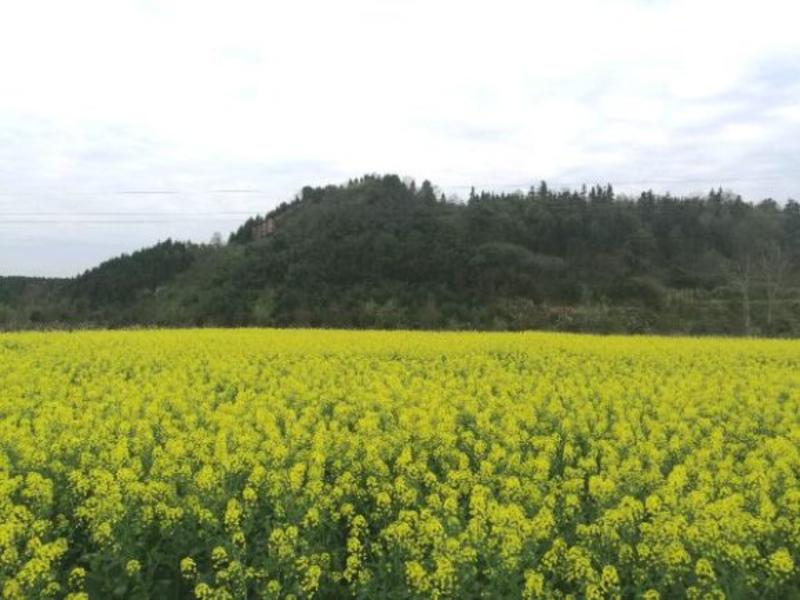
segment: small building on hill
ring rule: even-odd
[[[275,227],[274,219],[270,217],[263,221],[254,225],[252,235],[254,240],[262,239],[274,233]]]

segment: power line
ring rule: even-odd
[[[0,226],[7,225],[25,225],[48,224],[71,225],[112,224],[165,224],[212,222],[228,221],[233,222],[240,222],[241,218],[226,217],[218,219],[195,219],[189,218],[161,219],[101,219],[79,220],[43,219],[22,219],[0,220]]]
[[[765,175],[759,176],[725,177],[716,176],[687,178],[661,178],[626,180],[622,179],[590,177],[572,179],[546,178],[539,178],[524,182],[487,182],[443,184],[438,187],[456,189],[468,189],[472,187],[485,189],[512,188],[526,188],[537,185],[543,180],[552,185],[579,186],[590,182],[617,185],[682,184],[692,184],[707,183],[718,184],[775,181],[785,180],[788,182],[791,178],[784,175]],[[0,196],[33,196],[45,194],[59,194],[63,196],[84,195],[178,195],[229,194],[247,195],[252,194],[268,194],[267,190],[252,188],[176,189],[71,190],[66,191],[56,188],[31,191],[8,191],[0,190]]]
[[[30,191],[0,191],[0,196],[35,196],[45,194],[57,194],[65,196],[84,195],[102,196],[115,195],[183,195],[208,194],[235,194],[239,195],[258,194],[263,194],[268,193],[264,190],[243,188],[230,188],[203,190],[157,189],[102,190],[71,190],[65,191],[59,188]]]
[[[180,193],[172,190],[126,190],[122,191],[112,192],[121,195],[170,195]]]
[[[220,189],[204,190],[200,191],[196,190],[126,190],[112,192],[116,194],[164,195],[183,194],[201,194],[205,193],[212,194],[257,194],[264,193],[264,190],[252,189]]]
[[[164,224],[188,222],[221,221],[241,221],[243,217],[250,217],[267,212],[280,203],[274,201],[266,202],[261,206],[243,210],[223,210],[186,212],[145,210],[119,211],[66,211],[0,210],[0,225],[25,225],[48,224],[77,225],[112,224]],[[227,194],[262,194],[264,190],[245,188],[221,188],[205,191],[158,190],[136,189],[115,191],[109,193],[132,195]],[[519,191],[536,187],[537,183],[460,184],[444,185],[445,189],[471,189],[486,191],[508,189]],[[615,186],[678,183],[714,183],[717,179],[646,179],[622,181],[613,179],[607,182]],[[778,180],[782,177],[765,177],[760,178],[746,177],[724,179],[726,182]],[[568,187],[576,189],[581,185],[574,182],[550,180],[549,188]],[[549,208],[568,208],[557,203],[548,202]],[[0,196],[16,195],[13,192],[0,192]],[[101,194],[104,192],[84,192],[88,194]],[[81,193],[72,191],[68,195]],[[716,187],[718,182],[711,186]]]
[[[182,218],[185,217],[209,217],[239,215],[252,215],[254,211],[221,211],[199,212],[190,212],[138,211],[7,211],[0,211],[0,217],[7,216],[18,217],[23,216],[28,217],[32,216],[53,217],[63,216],[82,217],[109,216],[158,216]]]

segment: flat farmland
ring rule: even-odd
[[[0,581],[4,598],[449,598],[787,598],[800,596],[800,342],[646,337],[608,337],[534,333],[428,333],[242,329],[0,334]]]

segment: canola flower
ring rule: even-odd
[[[3,598],[415,598],[798,598],[800,587],[800,342],[780,341],[519,334],[235,330],[0,334],[0,592]]]

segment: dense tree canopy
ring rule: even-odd
[[[341,186],[305,187],[293,201],[245,222],[222,247],[169,241],[108,262],[58,286],[42,288],[38,320],[103,325],[301,325],[351,327],[548,328],[568,330],[793,335],[800,334],[800,205],[792,201],[780,205],[769,199],[754,205],[718,188],[703,197],[680,198],[646,192],[635,198],[617,196],[611,186],[555,191],[543,183],[530,190],[506,194],[472,191],[466,201],[445,201],[428,180],[418,185],[390,175],[363,177]],[[19,285],[0,282],[0,319],[18,324],[31,318],[11,298],[20,296]]]

